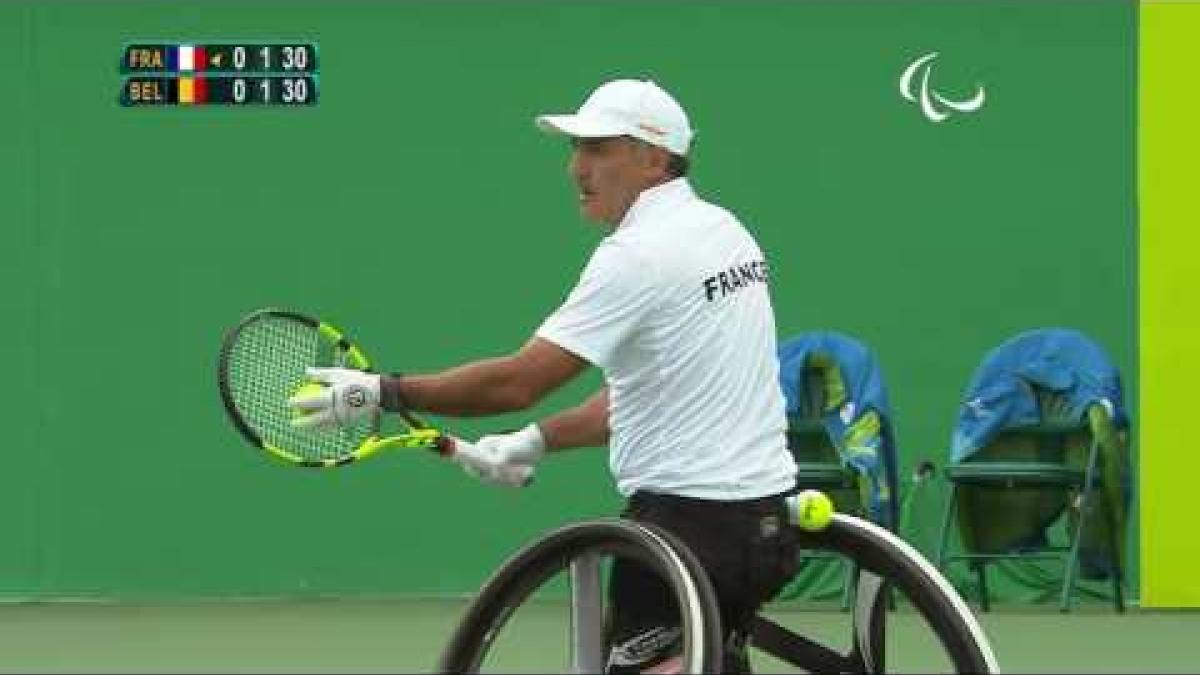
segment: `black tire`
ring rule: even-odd
[[[999,673],[999,667],[987,638],[969,607],[940,572],[918,552],[895,534],[867,520],[843,514],[836,514],[827,528],[818,532],[798,531],[801,548],[830,551],[849,558],[862,569],[879,577],[889,587],[901,593],[912,603],[941,642],[955,671],[961,673]],[[883,654],[854,654],[852,660],[869,672],[872,664],[882,665]],[[878,613],[886,611],[882,602],[874,602],[867,617],[861,617],[872,624],[881,619]],[[870,640],[856,640],[855,645],[871,650]]]
[[[476,673],[497,635],[516,608],[549,579],[570,565],[571,561],[586,554],[612,555],[635,558],[659,571],[675,591],[683,616],[684,672],[719,673],[722,662],[723,637],[716,597],[707,575],[693,554],[672,535],[655,526],[621,519],[598,519],[571,524],[551,532],[514,554],[486,581],[469,606],[444,650],[435,670],[442,673]]]

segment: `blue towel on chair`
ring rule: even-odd
[[[871,520],[889,526],[895,526],[897,519],[895,496],[898,489],[897,462],[891,410],[878,362],[870,349],[856,339],[834,331],[810,331],[791,338],[779,344],[780,380],[789,417],[801,414],[801,371],[812,353],[824,353],[836,364],[846,389],[847,399],[837,409],[822,415],[822,424],[845,462],[871,481],[869,502],[867,506]],[[881,433],[868,447],[852,448],[846,445],[847,434],[861,418],[872,410],[880,417]]]
[[[1038,403],[1031,384],[1065,396],[1071,419],[1083,420],[1087,410],[1095,402],[1107,407],[1117,429],[1128,428],[1119,373],[1106,353],[1089,338],[1077,330],[1061,328],[1041,328],[1027,331],[1007,340],[986,355],[968,385],[959,414],[952,441],[951,462],[960,462],[985,445],[1000,431],[1007,428],[1037,424],[1041,421]]]

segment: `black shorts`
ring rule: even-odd
[[[795,574],[798,566],[796,536],[788,523],[783,495],[743,501],[714,501],[638,491],[630,499],[621,517],[657,525],[674,534],[694,553],[707,572],[717,594],[726,641],[726,670],[746,670],[744,644],[750,623],[764,603],[773,598]],[[616,557],[612,566],[608,589],[608,611],[605,634],[609,652],[608,672],[639,672],[681,651],[680,614],[671,588],[662,576],[634,560]]]

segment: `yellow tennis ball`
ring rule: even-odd
[[[797,518],[797,526],[807,531],[819,531],[825,529],[831,521],[834,510],[833,504],[829,497],[821,491],[809,489],[801,491],[797,496],[798,513]]]
[[[315,395],[321,393],[324,387],[319,383],[312,381],[303,381],[301,385],[294,390],[292,394],[292,398],[299,397],[306,397]],[[291,405],[294,416],[301,416],[307,413],[303,410],[299,409]]]

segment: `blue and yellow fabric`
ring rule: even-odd
[[[780,382],[784,393],[789,423],[800,425],[806,418],[817,419],[844,465],[852,469],[857,476],[862,508],[871,520],[891,529],[897,527],[897,452],[890,405],[878,361],[872,351],[858,339],[833,331],[810,331],[787,339],[779,344]],[[819,410],[808,410],[804,379],[806,370],[821,372],[822,393]]]

